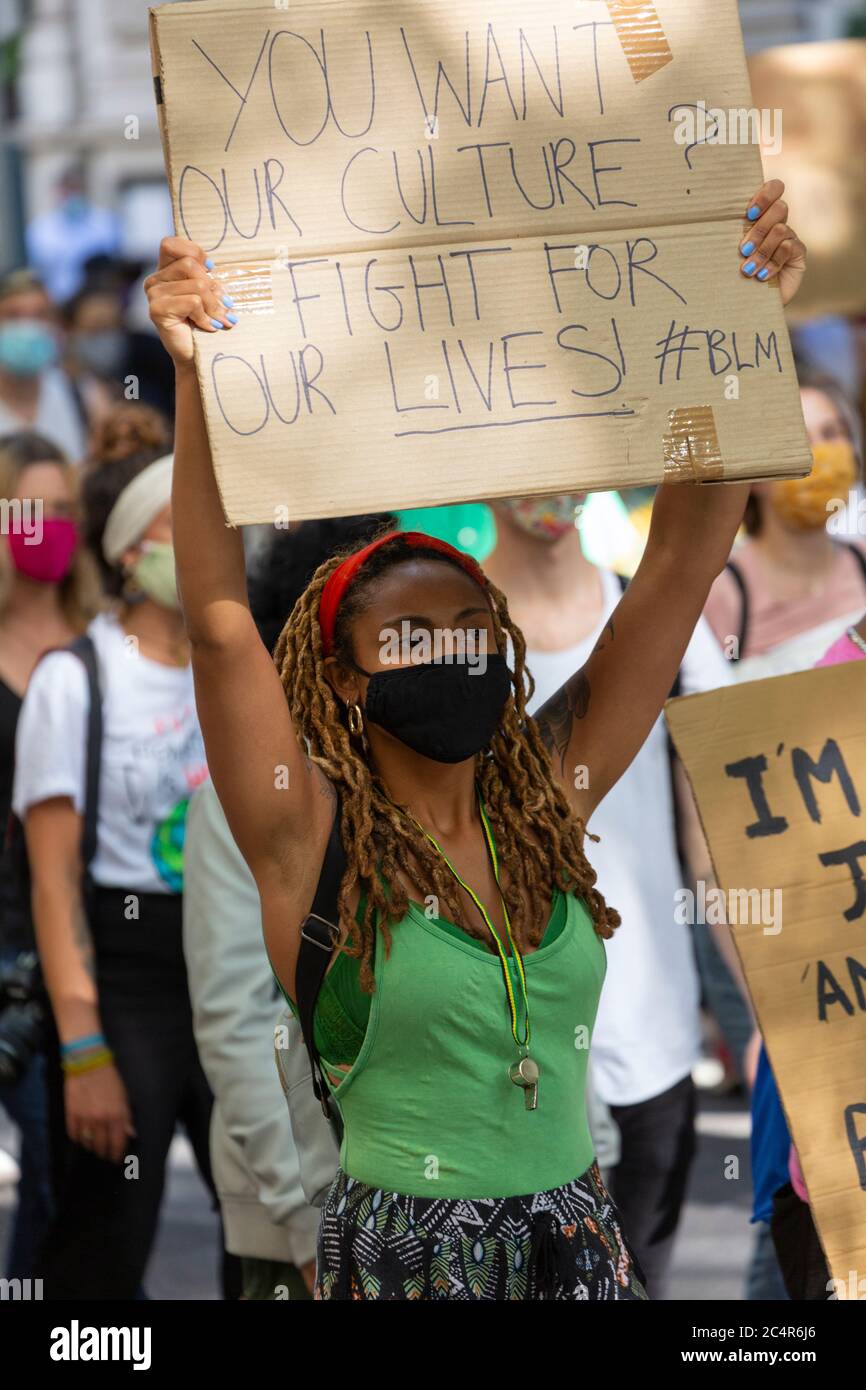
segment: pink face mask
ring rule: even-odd
[[[69,572],[78,542],[76,523],[68,518],[52,518],[43,521],[41,541],[20,531],[10,531],[7,538],[14,566],[19,573],[32,580],[45,583],[59,583]]]

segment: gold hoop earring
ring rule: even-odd
[[[349,732],[355,736],[359,736],[363,734],[364,730],[364,723],[361,708],[356,702],[355,704],[347,705]]]
[[[135,606],[147,597],[134,574],[133,569],[123,571],[121,592],[120,597],[122,602],[130,606]]]

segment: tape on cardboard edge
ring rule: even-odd
[[[233,302],[231,308],[232,312],[253,313],[274,313],[274,290],[272,276],[275,267],[280,267],[280,262],[271,259],[252,262],[228,262],[216,266],[211,273],[219,282],[224,292]]]
[[[635,82],[640,82],[648,78],[672,61],[673,55],[655,5],[648,0],[607,0],[608,11]]]
[[[663,476],[665,482],[715,482],[724,480],[725,472],[713,410],[710,405],[673,408],[668,415],[669,433],[663,437]]]

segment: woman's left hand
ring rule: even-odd
[[[806,247],[787,223],[789,205],[782,199],[786,187],[780,180],[771,180],[763,185],[750,203],[745,215],[745,230],[740,243],[741,261],[740,273],[761,283],[768,283],[778,277],[783,304],[788,304],[799,289],[806,269]]]

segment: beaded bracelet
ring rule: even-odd
[[[60,1045],[61,1056],[66,1056],[82,1049],[88,1049],[97,1045],[103,1048],[106,1044],[104,1036],[100,1033],[95,1033]]]
[[[79,1060],[62,1059],[61,1065],[65,1075],[79,1075],[112,1064],[115,1056],[106,1046],[92,1055]]]

